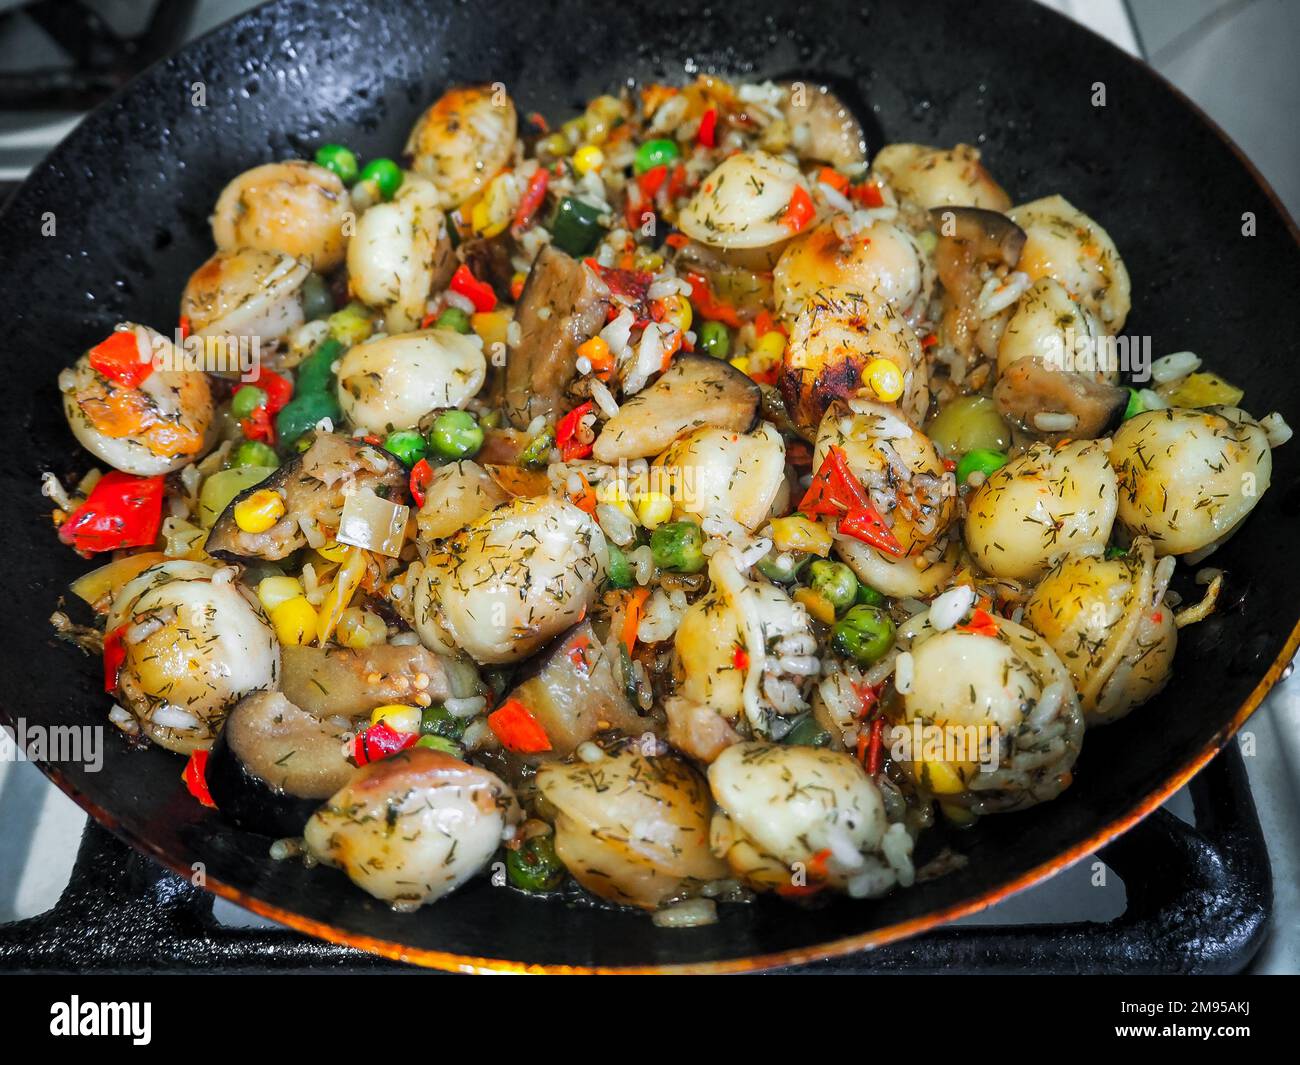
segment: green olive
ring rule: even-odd
[[[1011,442],[1010,432],[991,397],[973,395],[959,397],[944,406],[925,427],[925,432],[943,455],[954,460],[972,450],[981,449],[1005,451]]]

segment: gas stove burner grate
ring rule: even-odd
[[[38,26],[69,59],[68,65],[0,71],[0,109],[35,111],[82,111],[92,109],[149,65],[175,51],[184,40],[198,0],[158,0],[143,27],[134,34],[117,33],[87,0],[36,0],[5,12],[0,18],[9,19],[25,16]]]
[[[1190,784],[1196,824],[1192,827],[1161,808],[1097,855],[1126,885],[1127,909],[1107,923],[948,927],[902,943],[783,971],[804,974],[936,973],[1235,973],[1245,968],[1265,938],[1272,907],[1272,884],[1267,852],[1241,758],[1234,742]],[[0,970],[11,972],[364,972],[415,971],[409,966],[279,928],[227,928],[213,918],[213,897],[142,857],[92,821],[86,828],[68,887],[50,912],[0,927]]]

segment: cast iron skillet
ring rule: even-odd
[[[989,166],[1018,202],[1059,191],[1109,228],[1134,278],[1130,334],[1151,334],[1155,354],[1191,348],[1247,391],[1245,405],[1259,416],[1274,408],[1300,423],[1300,390],[1293,367],[1293,316],[1300,261],[1293,225],[1238,151],[1170,86],[1099,38],[1033,3],[798,3],[763,0],[677,8],[578,2],[480,5],[283,0],[241,17],[153,68],[80,126],[33,175],[4,214],[0,313],[7,352],[1,383],[0,541],[10,553],[0,572],[6,635],[0,646],[4,717],[45,725],[106,723],[99,664],[52,637],[47,620],[71,578],[89,567],[55,541],[38,487],[41,470],[80,475],[89,465],[61,417],[55,374],[122,318],[171,328],[185,277],[211,252],[206,216],[228,178],[257,162],[310,154],[320,141],[346,141],[367,155],[396,154],[418,112],[451,84],[504,80],[521,109],[561,118],[628,77],[682,79],[699,68],[752,76],[803,74],[834,78],[863,113],[873,150],[885,140],[979,144]],[[1298,443],[1276,451],[1274,487],[1216,561],[1232,574],[1228,610],[1183,633],[1173,682],[1161,697],[1124,722],[1089,734],[1073,785],[1062,798],[1024,813],[994,817],[948,842],[969,859],[962,870],[873,903],[839,900],[810,911],[767,899],[748,907],[722,906],[719,924],[696,930],[659,931],[642,915],[540,902],[481,879],[418,915],[398,916],[334,872],[269,861],[267,839],[234,830],[183,792],[178,758],[159,749],[131,751],[110,728],[103,771],[49,764],[43,770],[100,821],[138,848],[183,873],[204,862],[211,890],[303,931],[427,965],[460,969],[749,969],[840,953],[909,935],[985,905],[1054,873],[1135,823],[1198,770],[1246,719],[1295,650],[1300,571],[1295,565]],[[1105,83],[1106,107],[1091,105],[1096,82]],[[1245,213],[1255,216],[1256,236],[1241,235]]]

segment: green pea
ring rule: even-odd
[[[1114,560],[1127,557],[1127,549],[1113,545],[1107,547],[1104,554],[1105,560]]]
[[[335,377],[333,365],[343,354],[343,345],[336,339],[328,338],[319,345],[314,352],[297,366],[295,394],[325,391],[333,391],[335,384]]]
[[[832,737],[821,725],[811,713],[806,713],[797,718],[794,725],[781,740],[782,744],[817,747],[826,747],[830,745]]]
[[[557,131],[540,139],[537,144],[537,152],[538,156],[547,155],[556,159],[562,158],[570,154],[572,146],[567,136]]]
[[[517,465],[527,469],[538,469],[543,468],[548,464],[550,452],[554,446],[555,440],[553,428],[547,427],[535,437],[529,443],[520,454]]]
[[[429,439],[433,451],[442,458],[457,460],[473,456],[483,446],[484,434],[473,415],[468,412],[454,409],[444,411],[435,418],[430,428]]]
[[[874,664],[888,652],[895,639],[895,626],[889,615],[881,608],[869,606],[854,606],[832,628],[832,648],[838,653],[863,666]]]
[[[359,163],[355,153],[343,145],[331,143],[320,146],[315,155],[315,163],[334,172],[345,185],[350,185],[355,182],[358,176]]]
[[[651,535],[650,547],[656,564],[661,568],[680,573],[696,573],[703,569],[706,561],[703,552],[704,537],[700,526],[693,521],[675,521],[659,526]]]
[[[246,467],[262,467],[277,468],[280,464],[275,452],[271,447],[261,441],[243,440],[231,452],[229,464],[231,468]]]
[[[846,564],[820,559],[812,563],[809,571],[811,588],[818,592],[832,604],[837,614],[842,614],[855,604],[859,582],[853,572]]]
[[[776,583],[789,584],[796,582],[812,556],[799,552],[773,552],[761,559],[756,565],[760,573]]]
[[[1128,387],[1129,399],[1123,416],[1123,420],[1127,420],[1143,412],[1145,408],[1142,398],[1138,390]]]
[[[462,334],[469,334],[472,330],[469,316],[463,309],[456,307],[447,307],[439,315],[434,324],[436,328],[450,329]]]
[[[453,741],[460,741],[468,724],[467,719],[458,718],[442,706],[432,705],[422,709],[420,731],[422,736],[436,736]]]
[[[312,429],[323,419],[329,418],[336,427],[341,421],[342,413],[337,399],[332,391],[312,391],[296,394],[276,416],[276,431],[281,441],[292,446],[303,434]]]
[[[885,605],[886,597],[881,593],[867,584],[859,582],[855,601],[857,605],[864,605],[880,607]]]
[[[354,301],[330,315],[327,320],[330,336],[344,347],[354,346],[369,338],[374,330],[371,313],[364,305]]]
[[[421,432],[415,429],[404,429],[389,433],[383,445],[384,449],[396,457],[408,468],[414,465],[427,455],[428,447],[427,441]]]
[[[607,543],[609,558],[607,570],[607,576],[610,584],[616,588],[624,589],[633,587],[635,580],[631,566],[626,556],[618,546],[611,542]]]
[[[945,456],[954,459],[972,450],[979,449],[1005,450],[1011,443],[1010,433],[993,400],[988,396],[970,395],[959,397],[946,404],[925,426],[925,433]]]
[[[304,314],[307,320],[312,321],[326,318],[334,312],[335,308],[333,297],[328,282],[319,274],[313,272],[306,278],[301,289]]]
[[[642,174],[660,165],[666,165],[677,159],[680,155],[680,151],[676,142],[670,139],[656,139],[642,143],[637,150],[634,160],[634,169],[637,174]]]
[[[266,404],[268,395],[266,391],[254,385],[244,385],[235,392],[231,402],[231,413],[233,417],[239,420],[247,419],[253,415],[254,411]]]
[[[959,483],[966,483],[972,473],[979,472],[986,478],[1008,462],[1006,454],[1000,451],[988,449],[975,449],[964,454],[957,464],[956,476]]]
[[[556,854],[553,835],[548,833],[531,837],[516,850],[506,850],[506,863],[509,880],[516,887],[528,892],[541,893],[554,891],[563,883],[566,873],[566,869]]]
[[[403,175],[399,166],[389,158],[377,158],[368,163],[360,173],[360,181],[372,182],[383,200],[391,200],[403,183]]]
[[[701,325],[699,331],[699,341],[700,349],[706,354],[719,359],[727,359],[730,353],[731,340],[729,331],[723,323],[713,320],[706,320]]]
[[[464,752],[461,746],[441,736],[433,735],[424,735],[417,740],[414,746],[436,750],[459,759],[463,757]]]

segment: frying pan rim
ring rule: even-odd
[[[272,921],[311,936],[417,966],[453,972],[571,975],[716,975],[752,972],[828,959],[893,943],[985,909],[1058,874],[1132,828],[1194,777],[1234,736],[1280,678],[1300,649],[1300,623],[1298,619],[1278,654],[1231,717],[1209,741],[1126,813],[1104,824],[1084,840],[1011,879],[944,908],[867,932],[789,950],[711,962],[623,966],[591,966],[523,963],[503,958],[487,958],[413,947],[391,940],[354,933],[263,901],[215,877],[208,876],[204,889]],[[1196,120],[1202,123],[1230,150],[1284,222],[1293,242],[1300,250],[1300,229],[1274,189],[1236,142],[1206,112],[1160,72],[1083,25],[1044,5],[1035,14],[1068,22],[1073,32],[1088,35],[1176,100]],[[55,765],[38,759],[35,766],[94,820],[134,849],[187,879],[192,871],[146,838],[119,823],[114,815],[81,793]],[[148,67],[79,122],[37,166],[28,179],[51,164],[79,134],[87,120],[109,109],[134,89],[138,79],[174,58],[175,52]],[[190,47],[239,23],[256,21],[263,4],[214,27],[183,47]],[[0,222],[11,212],[8,205],[0,214]],[[21,193],[21,187],[9,199],[11,206]]]

